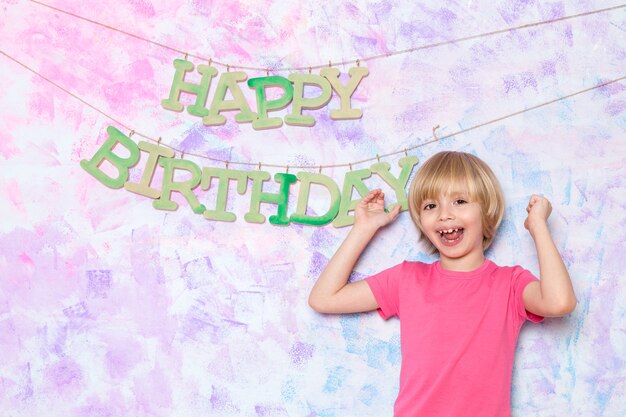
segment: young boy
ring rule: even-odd
[[[401,211],[399,205],[387,213],[384,208],[384,194],[379,190],[371,191],[356,208],[354,226],[321,275],[310,294],[309,303],[316,311],[324,313],[351,313],[377,310],[384,319],[395,316],[400,318],[402,364],[400,374],[400,389],[394,408],[394,417],[510,417],[510,390],[514,351],[519,331],[525,320],[540,321],[544,317],[564,316],[575,308],[576,300],[569,276],[546,223],[552,209],[549,200],[533,194],[527,207],[528,216],[524,224],[535,242],[540,270],[540,281],[521,267],[501,267],[484,258],[484,252],[493,240],[504,213],[504,201],[499,184],[490,168],[480,159],[470,154],[458,152],[442,152],[433,156],[420,168],[412,182],[409,194],[409,209],[413,220],[421,232],[421,236],[440,257],[436,263],[405,262],[361,281],[348,284],[348,278],[361,253],[379,229],[393,221]]]

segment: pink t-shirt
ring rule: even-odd
[[[522,299],[523,290],[528,283],[537,280],[530,272],[520,267],[500,267],[487,259],[479,269],[468,272],[445,271],[439,263],[405,262],[368,278],[367,281],[380,307],[379,313],[385,320],[396,315],[400,320],[402,363],[400,374],[400,389],[394,408],[394,417],[510,417],[510,392],[514,352],[520,328],[526,319],[537,322],[543,319],[526,311]]]

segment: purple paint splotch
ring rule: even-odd
[[[107,298],[107,293],[111,287],[112,278],[110,270],[88,270],[87,273],[88,284],[87,285],[87,292],[89,297],[94,298]]]
[[[311,359],[315,350],[315,346],[310,344],[305,343],[298,341],[291,347],[290,351],[290,355],[292,363],[296,365],[302,365]]]

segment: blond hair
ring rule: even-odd
[[[448,192],[457,191],[467,192],[471,200],[479,203],[482,215],[483,237],[483,250],[487,249],[493,240],[504,213],[504,200],[500,184],[492,171],[485,162],[473,155],[462,152],[445,151],[436,154],[427,160],[420,168],[412,181],[409,192],[409,210],[413,221],[422,233],[420,239],[430,247],[432,253],[436,253],[436,248],[428,239],[422,231],[420,220],[420,210],[425,200],[438,197]]]

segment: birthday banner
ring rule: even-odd
[[[109,137],[91,159],[81,161],[81,167],[105,185],[114,189],[121,188],[154,199],[153,207],[162,210],[175,210],[180,206],[171,199],[173,192],[181,193],[194,213],[201,214],[208,220],[231,222],[237,220],[237,214],[227,211],[229,185],[234,180],[238,194],[245,195],[250,181],[249,210],[242,218],[249,223],[263,223],[266,217],[259,211],[262,203],[276,205],[276,214],[269,217],[269,222],[274,225],[287,225],[293,223],[320,226],[332,223],[336,227],[349,226],[355,221],[351,213],[360,199],[353,200],[353,190],[363,198],[370,190],[364,181],[376,173],[395,192],[396,202],[403,212],[408,209],[406,186],[418,159],[408,155],[398,161],[400,172],[394,176],[389,163],[379,161],[366,168],[352,171],[352,163],[341,184],[320,172],[276,173],[273,178],[279,188],[278,194],[264,191],[263,184],[272,178],[270,173],[261,169],[262,163],[254,170],[240,170],[225,168],[199,166],[193,161],[176,158],[174,150],[162,146],[160,137],[156,145],[141,140],[138,144],[111,125],[107,130]],[[329,110],[330,119],[336,121],[360,119],[363,115],[362,110],[352,107],[351,98],[362,81],[370,72],[360,63],[393,56],[542,25],[617,9],[613,7],[462,38],[354,60],[355,66],[348,70],[346,82],[341,82],[341,72],[329,62],[328,67],[320,65],[309,66],[308,73],[293,72],[287,76],[269,75],[270,69],[265,69],[267,76],[248,79],[247,72],[232,70],[235,66],[203,58],[208,64],[200,64],[195,68],[200,80],[195,82],[188,79],[195,65],[187,59],[189,54],[185,52],[185,59],[174,59],[173,64],[175,70],[168,98],[161,101],[162,108],[181,113],[185,107],[181,102],[181,94],[195,96],[194,104],[187,106],[187,114],[201,118],[204,126],[220,126],[228,122],[224,112],[235,112],[234,119],[236,123],[250,123],[254,130],[280,128],[283,124],[281,117],[271,117],[270,113],[292,106],[283,123],[291,126],[314,127],[316,117],[303,111],[320,110],[329,104],[333,94],[339,97],[340,108]],[[308,212],[309,192],[313,186],[325,188],[328,200],[328,210],[322,214]],[[148,155],[140,183],[128,182],[129,170],[138,163],[142,152]],[[209,190],[214,182],[218,184],[215,202],[202,204],[194,193],[194,189]],[[297,207],[292,214],[288,208],[289,196],[293,184],[298,184]],[[118,175],[114,178],[99,168],[105,160],[113,165]],[[157,167],[163,168],[162,181],[158,189],[151,184]],[[113,150],[118,143],[131,152],[127,159],[116,155]],[[254,91],[256,112],[246,97],[242,86]],[[617,79],[558,99],[563,99],[621,80]],[[184,181],[176,181],[175,176],[182,171],[191,177]],[[216,77],[217,83],[208,107],[211,85]],[[268,90],[279,91],[277,98],[269,99]],[[514,113],[482,124],[488,124],[518,114]],[[548,102],[524,110],[526,111],[552,103]],[[216,64],[227,69],[219,74]],[[319,74],[312,74],[312,68],[320,69]],[[447,137],[478,127],[474,127],[451,134]],[[317,97],[311,94],[311,89],[318,91]],[[263,68],[238,66],[257,70]],[[342,66],[352,61],[343,61]]]
[[[103,184],[113,189],[121,188],[154,199],[153,208],[163,210],[176,210],[180,205],[172,200],[172,192],[179,192],[195,214],[201,214],[208,220],[231,222],[237,220],[237,214],[227,211],[230,182],[235,182],[238,195],[246,195],[250,181],[250,208],[243,218],[250,223],[263,223],[267,219],[260,212],[260,204],[276,205],[276,214],[269,217],[270,225],[287,225],[291,223],[320,226],[331,224],[337,228],[354,224],[354,216],[350,214],[361,199],[353,199],[354,190],[363,198],[371,190],[364,181],[376,173],[395,193],[396,201],[404,212],[408,209],[406,187],[412,172],[419,159],[415,156],[406,156],[398,160],[400,173],[393,175],[390,163],[377,161],[368,168],[346,172],[342,184],[338,185],[332,178],[321,173],[301,171],[296,174],[276,173],[273,178],[280,190],[276,193],[264,192],[264,183],[272,178],[271,173],[262,169],[262,163],[254,170],[240,170],[226,168],[200,166],[189,160],[175,157],[177,152],[161,145],[159,139],[156,144],[144,141],[136,142],[111,125],[107,130],[108,138],[90,160],[82,160],[80,166]],[[335,69],[322,69],[321,75],[292,74],[287,78],[276,76],[261,77],[248,80],[248,85],[256,91],[257,112],[252,112],[238,84],[248,78],[244,72],[227,72],[222,74],[209,109],[205,108],[211,80],[218,72],[212,67],[199,64],[198,71],[203,77],[198,85],[184,80],[185,73],[193,70],[193,64],[184,60],[174,60],[176,71],[168,99],[162,101],[163,108],[180,112],[185,107],[179,102],[182,91],[196,96],[195,104],[187,107],[189,114],[201,117],[205,125],[224,124],[227,118],[219,113],[226,111],[238,111],[234,118],[238,123],[251,122],[254,129],[278,128],[283,124],[280,118],[267,116],[270,110],[280,110],[293,101],[293,112],[285,116],[285,123],[300,126],[312,126],[316,123],[312,116],[302,114],[303,109],[317,109],[327,104],[333,90],[341,96],[341,109],[331,111],[331,118],[336,120],[360,118],[363,112],[351,108],[350,98],[362,79],[368,73],[366,68],[358,67],[350,69],[350,79],[345,87],[338,79],[339,71]],[[322,214],[310,214],[308,204],[310,191],[313,186],[321,187],[327,192],[328,210]],[[214,203],[201,204],[193,189],[209,190],[213,183],[217,183],[217,195]],[[130,170],[139,163],[142,152],[147,154],[140,183],[128,182]],[[626,77],[622,77],[524,110],[528,111],[620,81]],[[323,93],[315,98],[303,98],[303,89],[306,84],[319,86]],[[292,185],[298,185],[296,211],[290,214],[288,206]],[[279,85],[283,92],[280,98],[267,101],[266,88]],[[163,170],[160,187],[155,188],[152,183],[158,166]],[[99,167],[106,161],[115,168],[117,175],[113,177]],[[129,152],[129,157],[121,157],[113,151],[119,144]],[[466,131],[519,114],[518,112],[463,130]],[[175,179],[185,172],[189,178],[183,181]],[[233,99],[225,100],[229,91]]]
[[[272,76],[252,78],[247,81],[247,86],[255,91],[257,112],[252,112],[239,84],[247,80],[247,73],[239,71],[221,73],[209,108],[206,107],[211,81],[218,73],[217,68],[207,65],[197,65],[197,71],[201,76],[201,81],[197,84],[185,80],[185,75],[194,69],[194,65],[190,61],[177,59],[173,63],[176,70],[168,99],[162,101],[163,108],[174,111],[182,111],[184,107],[179,101],[181,92],[196,95],[195,103],[187,108],[189,114],[202,117],[202,124],[209,126],[226,124],[226,117],[220,113],[226,111],[238,111],[234,120],[239,123],[252,123],[252,127],[258,130],[282,127],[282,120],[277,117],[269,117],[267,112],[285,109],[291,103],[291,112],[285,116],[284,123],[294,126],[312,126],[316,123],[312,115],[303,115],[303,110],[319,109],[327,105],[334,92],[340,97],[340,109],[330,110],[330,118],[334,120],[359,119],[362,115],[362,111],[351,107],[351,98],[362,79],[368,75],[368,68],[356,67],[349,69],[349,79],[345,85],[339,80],[340,72],[337,68],[322,68],[319,75],[313,74],[292,73],[287,78],[280,76]],[[272,87],[277,87],[283,91],[279,98],[268,100],[267,90]],[[305,86],[315,87],[321,91],[317,97],[304,97]],[[226,99],[228,93],[234,98]]]
[[[355,218],[348,213],[354,210],[360,199],[352,200],[354,189],[363,197],[370,191],[364,181],[375,173],[395,191],[397,204],[401,205],[403,211],[409,208],[405,189],[410,175],[418,160],[416,156],[407,156],[398,161],[400,172],[397,176],[392,174],[390,163],[378,162],[365,169],[346,172],[341,190],[332,178],[322,174],[301,171],[296,174],[276,173],[273,178],[279,186],[279,193],[271,193],[263,191],[263,183],[271,179],[271,173],[261,170],[239,170],[211,167],[201,167],[189,160],[174,158],[174,151],[145,141],[137,143],[112,126],[107,129],[109,138],[90,160],[81,160],[81,166],[103,184],[113,189],[124,188],[129,191],[154,199],[153,208],[164,210],[175,210],[180,206],[171,199],[172,191],[182,193],[193,212],[204,215],[207,220],[233,221],[237,218],[236,214],[226,211],[230,181],[235,181],[237,191],[241,196],[246,193],[249,181],[251,181],[250,210],[243,216],[246,221],[252,223],[263,223],[266,217],[260,213],[260,203],[276,204],[276,214],[269,217],[269,222],[274,225],[287,225],[291,222],[319,226],[333,222],[333,226],[340,227],[353,224]],[[327,191],[329,207],[327,213],[314,215],[307,214],[309,192],[312,186],[321,186]],[[217,185],[217,199],[208,206],[201,204],[193,190],[199,186],[207,191],[215,181]],[[128,182],[129,170],[139,162],[141,150],[147,155],[140,183]],[[299,184],[296,212],[288,216],[288,205],[291,186],[295,183]],[[151,186],[157,165],[163,169],[162,182],[159,188]],[[106,160],[117,169],[118,175],[114,177],[110,176],[99,167]],[[120,143],[130,154],[125,158],[119,156],[112,151]],[[176,182],[175,177],[182,171],[187,173],[190,179]]]
[[[321,173],[302,171],[295,174],[277,172],[273,178],[280,188],[278,194],[264,191],[263,184],[272,178],[270,172],[262,170],[240,170],[211,167],[201,167],[189,160],[175,157],[175,152],[167,148],[144,141],[137,143],[111,125],[107,130],[109,137],[91,159],[81,161],[81,166],[103,184],[114,189],[122,188],[154,200],[153,207],[162,210],[176,210],[180,206],[171,198],[173,192],[179,192],[185,199],[194,213],[201,214],[208,220],[231,222],[237,220],[237,214],[227,211],[229,185],[235,181],[237,193],[245,195],[251,180],[250,209],[243,217],[249,223],[263,223],[267,219],[260,212],[261,203],[276,205],[276,214],[269,217],[269,222],[274,225],[287,225],[291,223],[320,226],[332,223],[336,228],[353,224],[355,218],[351,214],[360,200],[351,198],[355,189],[362,198],[370,191],[364,181],[375,174],[393,189],[402,211],[408,210],[406,187],[412,171],[419,159],[415,156],[407,156],[397,161],[401,172],[395,177],[389,163],[380,161],[367,168],[346,172],[342,185],[338,185],[332,178]],[[184,77],[195,68],[190,61],[177,59],[173,62],[175,71],[169,97],[161,102],[164,109],[180,112],[185,108],[180,101],[181,92],[195,96],[195,103],[187,107],[188,114],[202,118],[202,123],[208,126],[225,124],[227,119],[221,112],[237,111],[233,119],[238,123],[250,123],[255,130],[278,128],[284,123],[279,117],[270,117],[269,112],[283,109],[291,104],[291,112],[283,119],[287,125],[309,127],[316,125],[314,116],[302,114],[304,110],[316,110],[327,106],[334,92],[339,97],[340,107],[329,111],[331,120],[360,119],[363,111],[352,107],[351,98],[363,78],[369,74],[367,68],[359,66],[351,68],[345,85],[340,79],[340,71],[335,68],[322,68],[319,75],[314,74],[292,73],[288,77],[270,76],[247,79],[246,72],[229,70],[220,74],[209,108],[206,107],[212,80],[218,73],[217,69],[209,65],[197,65],[197,71],[201,78],[199,83],[190,82]],[[312,187],[324,187],[328,196],[328,210],[322,214],[308,214],[309,193]],[[207,206],[199,201],[193,190],[199,186],[203,190],[209,190],[215,181],[218,187],[216,201]],[[140,160],[141,151],[148,154],[140,183],[128,182],[129,172]],[[256,99],[256,112],[252,112],[239,84],[247,80],[247,86],[254,90]],[[289,213],[288,205],[291,189],[296,183],[299,188],[295,213]],[[117,176],[111,177],[99,167],[105,160],[117,169]],[[160,188],[153,188],[152,183],[157,167],[164,169]],[[277,86],[282,92],[277,99],[268,100],[267,89]],[[316,97],[305,97],[305,86],[316,87],[321,93]],[[118,156],[113,150],[118,144],[126,148],[130,155],[126,158]],[[176,181],[175,177],[183,171],[191,176],[187,181]]]
[[[276,194],[266,191],[263,185],[272,179],[271,173],[262,169],[264,163],[258,162],[258,169],[240,170],[229,168],[229,161],[222,161],[226,167],[201,166],[184,157],[184,150],[177,159],[175,149],[145,135],[139,134],[155,143],[131,140],[134,130],[127,135],[110,125],[107,129],[108,138],[90,159],[81,159],[80,166],[104,185],[113,189],[121,188],[152,199],[154,209],[175,211],[180,205],[171,199],[174,191],[182,195],[193,212],[209,220],[231,222],[238,218],[236,213],[228,211],[230,184],[234,182],[238,194],[250,200],[249,209],[242,217],[249,223],[263,223],[266,219],[260,211],[261,204],[276,205],[276,213],[268,218],[271,225],[287,225],[291,223],[319,226],[330,224],[338,228],[353,224],[355,218],[350,214],[361,199],[353,199],[354,190],[363,198],[370,190],[365,181],[375,174],[395,192],[396,202],[403,212],[408,209],[406,186],[419,158],[406,154],[398,162],[398,172],[394,174],[389,163],[380,161],[380,157],[368,168],[353,170],[351,162],[341,184],[321,172],[300,171],[294,174],[287,172],[274,173],[273,179],[279,190]],[[363,117],[363,111],[352,106],[351,98],[370,71],[360,63],[407,53],[586,16],[621,8],[617,6],[476,35],[343,62],[357,64],[344,75],[329,62],[328,66],[308,66],[308,73],[292,72],[286,77],[269,74],[270,68],[265,68],[266,76],[249,78],[247,72],[235,70],[248,68],[258,70],[262,68],[229,65],[208,59],[208,64],[196,65],[196,81],[191,80],[194,64],[186,58],[173,60],[174,72],[168,98],[161,100],[162,109],[181,113],[185,107],[181,100],[182,94],[195,97],[193,104],[187,106],[187,114],[200,118],[204,126],[220,126],[228,123],[224,113],[233,112],[237,124],[249,123],[254,130],[274,129],[286,125],[314,128],[316,115],[303,113],[324,109],[335,95],[338,99],[340,108],[326,109],[331,121],[357,120]],[[620,77],[583,90],[469,127],[445,136],[450,137],[620,81],[626,77]],[[327,196],[327,209],[325,213],[313,213],[308,205],[311,188],[323,188]],[[0,51],[4,55],[103,114],[108,115],[26,65]],[[216,198],[210,202],[200,202],[194,189],[206,190],[217,186]],[[141,155],[146,155],[140,182],[129,182],[130,171],[142,160]],[[171,50],[175,49],[76,15],[70,15]],[[292,187],[297,189],[297,205],[294,212],[288,208]],[[289,107],[290,111],[281,119],[270,114]],[[129,156],[121,157],[114,149],[119,145],[127,149]],[[161,169],[161,184],[152,184],[157,169]],[[246,88],[255,96],[251,103],[244,92]],[[413,149],[433,142],[429,141],[409,148]],[[110,166],[107,171],[100,166],[106,162]],[[226,71],[219,72],[215,66],[225,67]],[[186,174],[187,179],[179,181],[181,174]],[[313,68],[319,69],[319,74],[312,74]],[[386,156],[401,153],[393,151]],[[324,167],[342,166],[330,164]]]

